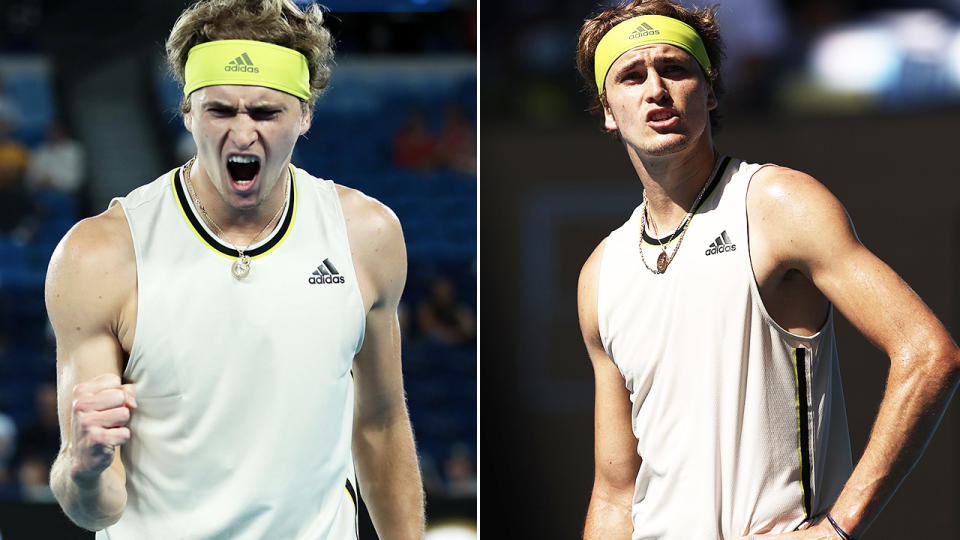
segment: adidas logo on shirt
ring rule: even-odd
[[[724,230],[706,250],[705,253],[706,256],[735,251],[737,245],[733,243],[725,230]]]
[[[317,268],[308,279],[309,284],[341,284],[345,283],[345,279],[336,269],[329,259],[325,259]]]
[[[259,68],[253,65],[253,62],[245,51],[241,56],[236,57],[236,59],[230,61],[224,68],[225,71],[259,73]]]
[[[628,36],[628,40],[631,40],[651,35],[658,35],[661,33],[653,27],[645,22],[640,25]]]

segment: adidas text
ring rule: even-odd
[[[718,246],[714,246],[706,250],[704,254],[708,256],[720,253],[731,252],[736,250],[736,244],[730,244],[728,245]]]
[[[310,276],[307,281],[311,284],[334,284],[345,283],[345,278],[341,275],[325,275],[321,276]]]
[[[631,33],[628,37],[628,39],[636,39],[652,35],[659,35],[661,31],[657,30],[648,30],[650,31],[636,32]]]
[[[254,66],[236,65],[226,65],[224,68],[225,71],[231,72],[242,72],[259,73],[259,68]]]

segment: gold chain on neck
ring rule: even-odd
[[[184,165],[184,179],[191,197],[195,205],[200,211],[205,220],[215,228],[219,237],[231,245],[239,254],[238,259],[232,264],[231,271],[234,277],[239,280],[244,278],[250,273],[251,260],[245,252],[251,245],[255,244],[260,237],[267,229],[281,214],[287,203],[288,182],[284,186],[284,194],[279,208],[276,212],[247,246],[241,248],[231,241],[223,230],[208,213],[199,199],[190,178],[192,166],[196,159],[196,155]]]
[[[658,256],[656,268],[651,267],[646,261],[643,250],[643,236],[648,218],[646,190],[644,190],[641,208],[640,235],[638,247],[643,265],[654,274],[663,274],[676,255],[700,202],[717,171],[720,164],[719,156],[714,155],[716,164],[712,173],[706,180],[684,219],[670,236],[675,237],[677,241],[672,253],[668,256],[666,247],[662,242],[655,223],[650,216],[650,221],[653,226],[661,252]]]

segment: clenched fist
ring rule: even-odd
[[[136,408],[135,390],[132,384],[122,384],[120,377],[114,374],[105,374],[76,385],[73,390],[71,431],[72,437],[68,449],[71,475],[75,482],[80,485],[96,483],[100,474],[113,462],[115,447],[128,441],[131,435],[127,426],[132,409]]]

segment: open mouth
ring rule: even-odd
[[[676,115],[670,111],[662,110],[663,111],[658,111],[650,115],[649,120],[655,122],[659,122],[668,120]]]
[[[227,169],[232,181],[241,187],[251,184],[255,179],[260,169],[260,160],[257,156],[243,155],[233,155],[227,158]]]
[[[671,128],[679,123],[679,117],[674,110],[667,108],[651,112],[647,117],[647,124],[651,127],[658,130]]]

